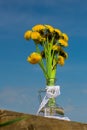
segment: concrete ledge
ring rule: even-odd
[[[0,110],[0,130],[87,130],[87,124],[76,122],[69,121],[65,121],[61,120],[48,118],[44,117],[40,117],[40,116],[33,115],[22,113],[16,112],[5,110]]]

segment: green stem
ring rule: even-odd
[[[55,82],[56,72],[56,63],[54,57],[54,51],[52,51],[53,44],[54,40],[54,36],[50,42],[49,41],[47,37],[47,41],[42,43],[43,44],[45,55],[46,61],[45,65],[43,59],[39,62],[39,64],[44,73],[47,83],[47,86],[51,86],[49,87],[54,86],[55,86]],[[56,104],[55,98],[50,98],[48,102],[48,106],[51,107],[51,106],[55,106]],[[37,44],[36,45],[36,49],[39,54],[40,52],[40,50]]]
[[[41,68],[44,74],[45,78],[49,78],[48,77],[45,66],[43,60],[43,58],[39,63],[39,65]],[[36,50],[40,55],[40,50],[37,44],[36,45]]]
[[[43,71],[45,78],[48,78],[48,76],[45,69],[43,64],[41,60],[39,63],[39,65]]]
[[[48,107],[52,107],[56,105],[56,103],[55,98],[50,98],[48,102]],[[55,79],[53,78],[49,78],[51,79],[47,79],[47,86],[49,86],[50,87],[55,85]]]

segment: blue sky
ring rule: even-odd
[[[57,74],[57,79],[56,84],[61,86],[61,95],[57,99],[57,103],[65,109],[65,115],[69,117],[73,121],[83,122],[87,123],[87,66],[87,28],[87,1],[85,0],[82,1],[78,0],[43,0],[45,1],[37,0],[24,0],[26,1],[18,0],[0,0],[0,109],[6,109],[21,112],[27,113],[36,114],[39,106],[38,95],[38,89],[46,87],[45,80],[41,70],[37,65],[32,65],[27,63],[26,59],[29,54],[34,51],[34,43],[26,41],[23,36],[25,31],[32,28],[36,24],[49,24],[59,29],[63,32],[67,33],[69,37],[69,46],[66,50],[70,56],[66,62],[64,67],[58,67]]]

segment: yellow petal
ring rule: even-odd
[[[33,31],[29,30],[25,32],[24,37],[27,41],[28,40],[31,38],[31,34],[32,32]]]
[[[57,45],[53,45],[52,48],[54,51],[58,51],[62,48],[61,47]]]
[[[69,39],[67,34],[63,33],[62,34],[62,35],[65,41],[67,42],[68,40]]]
[[[50,25],[45,25],[45,26],[52,34],[54,32],[54,28]]]
[[[55,31],[60,37],[62,33],[59,29],[55,29]]]
[[[36,40],[42,39],[41,38],[40,33],[38,32],[32,32],[31,35],[31,39]]]
[[[65,40],[61,39],[60,39],[58,41],[60,45],[63,45],[61,46],[67,47],[68,45],[68,44]]]
[[[64,57],[60,56],[58,56],[58,65],[59,63],[62,67],[64,64]]]
[[[45,28],[45,26],[41,24],[39,24],[35,25],[32,29],[34,31],[38,31],[46,29]]]
[[[29,57],[28,55],[27,61],[31,63],[31,64],[35,64],[39,62],[41,59],[42,58],[40,54],[38,53],[33,52]]]

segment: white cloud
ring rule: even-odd
[[[8,104],[12,104],[17,103],[22,104],[30,102],[29,101],[29,98],[30,100],[31,98],[30,103],[32,99],[31,96],[32,98],[32,94],[31,91],[33,91],[28,89],[30,88],[23,87],[25,88],[21,87],[23,88],[18,87],[14,88],[16,87],[5,87],[4,90],[3,88],[1,92],[0,90],[0,102]]]
[[[84,94],[87,94],[87,89],[87,84],[85,85],[86,87],[86,88],[85,88],[82,90],[80,91]],[[83,86],[84,86],[84,85],[83,84]]]
[[[14,89],[7,87],[1,91],[0,94],[0,98],[1,102],[3,102],[12,103],[16,101],[19,102],[19,90],[18,89]]]
[[[15,86],[17,87],[6,87],[2,88],[2,90],[0,92],[0,108],[3,109],[11,110],[16,111],[28,113],[32,113],[34,114],[37,110],[38,109],[37,106],[38,103],[37,98],[38,98],[36,94],[35,96],[35,90],[34,92],[32,87],[31,89],[28,85],[28,87],[23,86],[25,87],[19,87]]]

